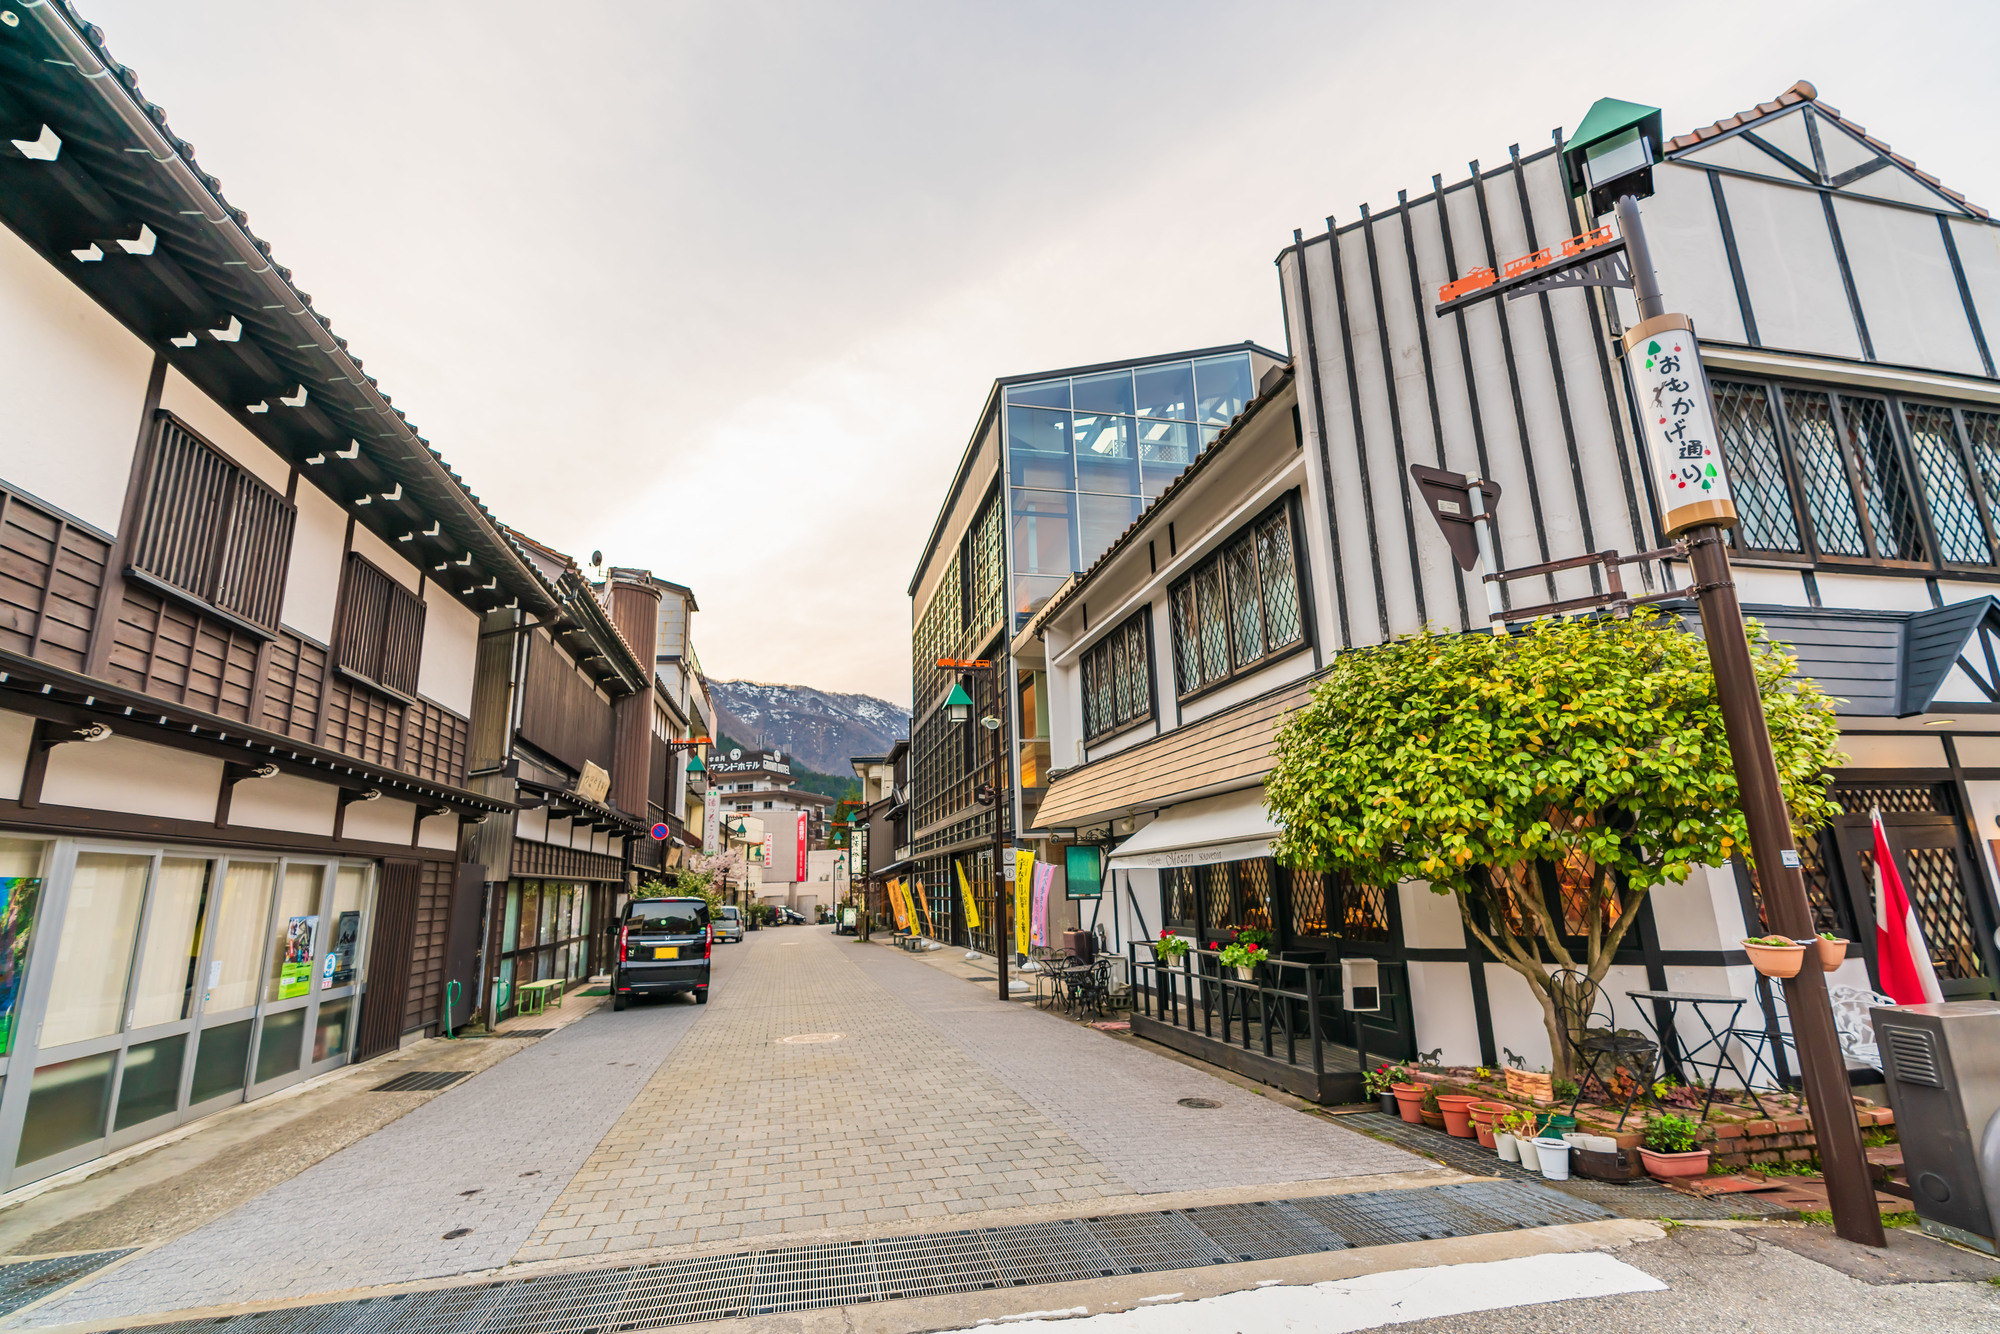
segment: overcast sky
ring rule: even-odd
[[[993,377],[1247,339],[1285,349],[1273,259],[1292,232],[1464,176],[1466,161],[1538,149],[1603,94],[1663,106],[1669,134],[1736,113],[1808,77],[1828,102],[1977,202],[2000,208],[2000,6],[1985,4],[1576,4],[968,3],[346,0],[76,0],[183,137],[411,419],[503,520],[576,556],[644,567],[697,590],[696,647],[710,676],[796,682],[909,702],[909,578]]]

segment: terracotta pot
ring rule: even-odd
[[[1750,961],[1760,974],[1774,978],[1791,978],[1798,974],[1803,964],[1805,946],[1795,944],[1780,946],[1750,944],[1746,940],[1743,947]]]
[[[1499,1119],[1515,1110],[1511,1104],[1495,1101],[1476,1101],[1471,1106],[1470,1110],[1475,1124],[1491,1128],[1497,1125]]]
[[[1482,1147],[1489,1149],[1496,1149],[1497,1145],[1495,1132],[1490,1123],[1476,1123],[1474,1128],[1478,1141]]]
[[[1825,972],[1834,972],[1844,961],[1850,942],[1843,940],[1829,940],[1821,938],[1817,943],[1820,964]]]
[[[1420,1103],[1426,1091],[1425,1086],[1418,1084],[1392,1084],[1391,1091],[1397,1102],[1399,1113],[1404,1121],[1415,1124],[1420,1122]]]
[[[1469,1108],[1474,1102],[1481,1101],[1474,1095],[1452,1094],[1440,1094],[1437,1099],[1439,1110],[1442,1115],[1447,1133],[1455,1137],[1470,1138],[1474,1135]]]
[[[1421,1123],[1434,1130],[1445,1130],[1445,1119],[1442,1113],[1419,1109]]]
[[[1709,1166],[1711,1151],[1706,1149],[1688,1152],[1672,1153],[1657,1152],[1641,1146],[1639,1152],[1648,1174],[1660,1178],[1683,1177],[1697,1177],[1705,1175]]]

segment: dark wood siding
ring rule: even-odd
[[[117,621],[106,674],[114,683],[236,721],[249,723],[260,649],[265,639],[229,621],[203,612],[143,586],[128,583]]]
[[[394,860],[384,863],[357,1038],[355,1060],[360,1061],[395,1048],[400,1040],[409,985],[412,945],[422,887],[422,862]]]
[[[421,696],[408,710],[405,734],[405,761],[399,767],[420,777],[459,786],[466,782],[469,720]]]
[[[133,573],[271,632],[277,629],[295,516],[293,504],[170,416],[160,414],[129,558]]]
[[[412,696],[416,693],[426,611],[422,599],[358,554],[349,554],[333,639],[341,669],[403,696]]]
[[[408,981],[401,1028],[403,1033],[437,1024],[441,1020],[446,978],[451,909],[457,873],[457,863],[441,861],[422,862],[411,933]]]
[[[74,527],[63,518],[6,489],[0,487],[0,646],[72,671],[84,670],[90,627],[103,594],[110,544],[93,533]]]
[[[321,697],[325,687],[327,649],[283,631],[271,646],[264,685],[262,727],[308,743],[315,742]]]
[[[336,677],[327,683],[328,699],[324,745],[367,762],[397,767],[405,704],[358,683]]]
[[[531,636],[520,729],[521,737],[578,773],[588,760],[610,772],[612,765],[612,707],[559,649],[540,633]]]
[[[514,862],[510,873],[516,876],[608,881],[623,881],[624,873],[621,859],[615,856],[517,839],[514,844]]]

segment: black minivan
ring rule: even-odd
[[[613,974],[613,1010],[624,1010],[632,997],[692,991],[697,1003],[707,1004],[712,938],[706,901],[693,897],[634,899],[625,907],[618,935],[617,961]]]

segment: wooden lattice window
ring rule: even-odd
[[[142,581],[188,598],[259,630],[277,632],[296,512],[292,503],[164,413],[159,419],[131,548],[129,571]]]
[[[421,598],[358,554],[350,552],[335,630],[337,662],[342,670],[376,686],[411,698],[416,694],[426,611]]]

